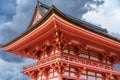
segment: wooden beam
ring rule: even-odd
[[[112,73],[104,73],[103,76],[104,80],[109,80],[109,79],[112,75]]]

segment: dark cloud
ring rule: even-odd
[[[1,50],[0,51],[0,58],[8,62],[15,62],[16,63],[25,61],[23,60],[25,59],[21,59],[20,57],[13,55],[9,53],[6,53]]]
[[[14,38],[17,33],[8,26],[7,25],[3,27],[0,31],[0,36],[4,38],[1,38],[0,41],[1,43],[5,43],[9,41],[13,38]]]
[[[6,19],[4,20],[0,20],[2,24],[3,21],[4,23],[1,25],[0,26],[0,37],[1,35],[0,42],[3,43],[7,42],[9,41],[19,34],[23,32],[27,27],[29,24],[31,20],[32,16],[36,3],[36,1],[34,0],[26,0],[22,1],[18,0],[16,3],[16,0],[9,0],[6,2],[5,0],[1,0],[0,3],[1,4],[0,7],[1,7],[0,10],[0,15],[2,15],[2,19]],[[73,0],[41,0],[41,1],[50,6],[50,5],[54,4],[57,8],[66,13],[75,17],[80,18],[81,18],[83,14],[87,13],[89,10],[93,10],[91,6],[90,5],[92,4],[98,6],[102,5],[104,2],[105,1],[85,0],[75,0],[77,1]],[[11,55],[10,54],[1,52],[0,55],[2,59],[7,61],[10,62],[22,62],[23,60],[18,57]],[[6,22],[6,23],[4,22],[9,20],[9,19],[13,19],[9,22]],[[87,8],[86,6],[87,3]]]
[[[96,5],[94,6],[98,7],[104,3],[104,0],[41,0],[41,1],[50,5],[54,5],[62,11],[68,14],[78,18],[82,18],[82,14],[83,15],[86,13],[91,10],[95,10],[96,9],[91,6],[92,5]]]
[[[25,31],[25,30],[28,26],[30,22],[33,15],[34,9],[36,5],[36,0],[23,0],[25,1],[18,0],[16,10],[16,14],[17,15],[13,16],[12,25],[12,29],[18,33],[16,34],[19,34],[24,31]]]
[[[109,33],[109,34],[115,37],[120,39],[120,33],[110,32]]]
[[[9,41],[13,38],[15,37],[16,33],[16,32],[12,30],[9,26],[3,26],[5,27],[1,29],[0,32],[0,37],[1,35],[0,41],[1,43],[5,43]],[[13,55],[9,53],[6,53],[1,50],[0,51],[0,58],[8,62],[18,62],[16,63],[21,62],[25,61],[24,60],[17,56]]]
[[[0,72],[0,80],[31,80],[25,76],[22,76],[24,75],[20,73],[20,69],[18,68],[14,68],[3,72]]]
[[[17,7],[16,3],[16,0],[6,0],[8,1],[4,0],[1,0],[0,3],[0,15],[6,17],[7,19],[5,20],[9,20],[7,21],[12,20],[13,15],[15,15],[16,5]]]
[[[31,20],[32,16],[35,6],[36,1],[34,0],[27,0],[23,1],[17,0],[17,1],[17,5],[12,11],[11,7],[8,6],[10,5],[6,5],[8,4],[11,4],[11,6],[13,2],[13,4],[13,6],[16,2],[15,3],[16,0],[8,0],[8,1],[7,3],[5,0],[1,0],[0,3],[4,3],[2,4],[3,9],[0,8],[1,12],[0,14],[2,19],[4,20],[1,20],[0,18],[0,24],[1,22],[0,29],[0,43],[2,43],[2,44],[7,42],[9,41],[21,33],[26,29],[29,24],[30,20]],[[25,60],[20,58],[20,57],[13,55],[12,54],[3,52],[0,49],[0,58],[8,62],[22,62]],[[12,20],[8,22],[9,19],[8,19],[9,17],[10,15],[12,18]],[[5,7],[8,7],[11,9],[9,10]],[[6,2],[6,4],[5,5],[5,1]],[[4,15],[5,17],[2,16]],[[6,18],[7,16],[8,18]]]
[[[36,0],[0,0],[0,32],[0,43],[4,43],[7,42],[12,39],[16,36],[21,33],[28,27],[29,23],[31,20],[34,9],[36,4]],[[104,3],[104,0],[39,0],[42,1],[44,3],[49,5],[49,6],[53,4],[59,9],[64,12],[75,17],[80,18],[86,13],[91,10],[95,10],[97,9],[91,6],[92,5],[96,5],[94,6],[98,7]],[[0,72],[0,79],[5,80],[27,80],[29,79],[22,75],[21,75],[19,70],[20,70],[19,68],[12,71],[8,71]],[[21,59],[21,58],[11,54],[3,52],[0,49],[0,58],[6,62],[15,62],[15,64],[18,63],[18,64],[23,62],[24,64],[25,60],[23,59]],[[32,62],[30,61],[26,62],[28,63]],[[12,64],[10,63],[10,67]],[[4,69],[3,66],[2,69]],[[19,2],[16,2],[17,1]]]

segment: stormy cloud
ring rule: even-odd
[[[8,21],[12,20],[12,16],[15,15],[16,5],[17,7],[16,0],[6,0],[8,1],[4,0],[1,0],[0,3],[0,18],[3,17],[4,17],[5,20],[7,21]],[[5,18],[6,18],[7,19],[5,19]]]
[[[19,57],[9,53],[3,52],[1,49],[0,51],[0,58],[8,62],[12,62],[19,63],[24,61],[24,59],[22,59]]]
[[[104,4],[104,0],[41,0],[41,1],[50,5],[54,5],[59,9],[65,13],[66,13],[70,15],[78,18],[82,18],[83,15],[89,11],[94,10],[96,10],[100,5]]]
[[[34,9],[36,5],[36,1],[38,0],[4,0],[0,0],[0,44],[5,43],[11,40],[18,35],[25,31],[25,30],[28,26],[31,20],[34,10]],[[111,8],[118,9],[113,7],[116,6],[116,4],[111,7],[106,7],[104,14],[101,14],[106,16],[102,16],[97,14],[100,11],[98,10],[101,5],[105,5],[104,4],[108,6],[108,3],[105,2],[112,2],[109,0],[108,1],[106,0],[39,0],[45,4],[50,5],[48,6],[54,5],[60,10],[63,12],[80,19],[86,14],[88,15],[86,18],[88,18],[89,15],[91,16],[92,16],[91,20],[95,21],[99,21],[101,20],[103,24],[103,20],[105,22],[103,19],[104,19],[107,21],[111,19],[106,19],[106,17],[112,17],[107,15],[111,15],[109,14],[105,14],[111,10],[112,12],[113,10],[108,8]],[[21,58],[11,54],[3,52],[0,48],[0,79],[3,80],[29,80],[29,79],[22,75],[20,72],[22,68],[22,66],[30,64],[34,60],[21,59]],[[114,11],[117,13],[118,13],[118,14],[113,20],[116,22],[117,17],[118,19],[119,14],[119,12]],[[120,0],[115,0],[116,3],[119,4],[118,1]],[[97,13],[95,14],[95,16],[92,12],[92,11]],[[96,20],[96,18],[102,18],[102,19]],[[114,21],[111,20],[112,22],[108,22],[108,23],[112,23]],[[113,24],[109,24],[111,25]],[[113,25],[115,25],[114,23]],[[92,13],[89,13],[90,12]]]
[[[0,12],[2,18],[0,20],[2,24],[0,26],[0,34],[1,38],[0,39],[0,43],[5,43],[9,41],[24,31],[25,31],[25,30],[28,26],[32,17],[33,13],[36,3],[36,1],[34,0],[23,0],[25,1],[17,0],[18,1],[14,0],[8,0],[8,2],[6,3],[2,0],[1,6],[3,6],[2,10],[1,8],[0,10],[1,14]],[[77,1],[71,0],[40,0],[44,3],[50,6],[53,5],[54,5],[63,12],[78,18],[81,18],[83,14],[87,13],[88,11],[93,10],[92,6],[89,5],[94,5],[98,7],[104,3],[104,1],[98,0],[99,1],[91,0],[75,0]],[[1,51],[0,55],[2,59],[7,61],[14,62],[18,62],[25,61],[23,60],[18,57]],[[10,9],[8,10],[7,8],[9,7]],[[8,6],[11,5],[10,7]],[[9,5],[6,5],[7,4]],[[95,11],[95,8],[94,9]],[[3,14],[4,13],[6,14]],[[9,21],[10,20],[12,21]]]
[[[17,36],[25,30],[25,27],[26,29],[32,17],[33,12],[36,4],[35,5],[36,1],[30,0],[20,1],[22,0],[8,0],[8,2],[7,2],[3,0],[1,2],[0,0],[0,4],[2,7],[0,9],[0,18],[1,16],[0,21],[1,25],[0,26],[0,44],[3,44],[8,42]],[[1,49],[0,51],[0,58],[6,61],[11,62],[15,62],[15,63],[19,62],[23,62],[25,60],[20,58],[20,57],[13,55],[9,53],[3,52]],[[13,8],[14,5],[14,10]],[[12,6],[9,6],[10,5]]]

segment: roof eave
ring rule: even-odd
[[[10,45],[18,40],[22,37],[23,37],[27,34],[32,31],[38,27],[38,25],[40,25],[45,22],[45,20],[51,16],[52,14],[53,13],[54,13],[55,6],[51,6],[51,7],[47,13],[46,12],[45,16],[43,16],[39,22],[32,26],[35,26],[33,27],[28,29],[24,32],[16,37],[10,41],[4,44],[0,44],[0,48],[3,48],[9,45]]]
[[[60,11],[54,6],[51,6],[48,12],[43,16],[39,22],[32,26],[35,26],[31,28],[30,28],[24,32],[22,32],[24,33],[20,35],[9,42],[5,44],[1,44],[0,47],[4,48],[5,47],[13,43],[18,40],[22,37],[23,37],[30,32],[38,27],[40,26],[38,25],[40,25],[46,21],[46,19],[48,19],[53,13],[59,16],[64,19],[68,20],[69,22],[73,23],[78,26],[82,26],[81,27],[90,31],[98,34],[102,36],[106,37],[115,41],[120,42],[120,40],[108,34],[103,32],[96,29],[94,29],[86,26],[90,26],[88,25],[82,24],[76,20],[74,20],[70,18]]]

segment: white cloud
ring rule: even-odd
[[[7,19],[6,16],[0,16],[0,24],[6,22]]]
[[[90,11],[83,15],[83,18],[93,23],[101,24],[102,27],[106,28],[111,32],[115,32],[120,33],[120,7],[118,3],[118,0],[113,0],[115,1],[111,0],[105,0],[105,3],[98,8],[98,10],[99,12],[94,11]]]
[[[1,19],[0,20],[1,25],[0,26],[0,43],[3,43],[8,41],[13,38],[13,36],[15,37],[17,32],[17,34],[19,34],[25,30],[25,27],[26,29],[32,17],[32,14],[36,4],[36,1],[34,0],[17,0],[17,7],[15,8],[16,10],[15,14],[16,13],[13,17],[11,21],[7,21],[5,16],[0,16]],[[20,72],[22,69],[22,67],[32,63],[36,61],[34,61],[29,59],[25,59],[24,62],[17,62],[17,59],[14,59],[14,57],[6,56],[11,58],[8,59],[12,59],[12,61],[14,62],[12,62],[5,60],[4,60],[0,57],[0,80],[28,80],[28,78],[27,78],[20,73]],[[1,51],[0,56],[4,57],[6,57],[4,53],[3,54]],[[15,63],[13,60],[16,60]]]
[[[9,70],[13,68],[17,68],[22,69],[24,65],[25,66],[31,64],[37,61],[30,59],[25,59],[24,62],[20,63],[14,63],[5,61],[1,59],[0,60],[0,71],[4,71]]]
[[[4,42],[6,39],[3,34],[5,34],[6,29],[10,29],[14,32],[18,34],[19,34],[25,30],[25,29],[28,25],[31,19],[34,8],[36,4],[36,0],[17,0],[17,5],[16,10],[15,14],[16,13],[13,17],[13,20],[8,22],[6,22],[5,17],[1,17],[4,19],[3,21],[0,21],[2,24],[0,26],[0,32],[4,33],[2,34],[0,34],[0,43]],[[112,27],[113,28],[116,27],[118,27],[119,23],[118,23],[120,20],[120,18],[117,18],[120,16],[119,13],[120,12],[119,9],[118,5],[117,0],[114,0],[114,3],[112,2],[113,0],[106,0],[105,4],[104,5],[99,7],[100,12],[99,13],[93,12],[92,11],[85,14],[83,17],[84,18],[91,21],[101,24],[104,26],[108,27],[109,30],[111,29],[111,30],[117,32],[116,30],[112,29],[110,27],[114,25],[114,27]],[[20,72],[22,68],[22,66],[28,65],[29,64],[34,61],[26,59],[25,62],[19,63],[12,63],[12,62],[10,63],[1,59],[0,60],[0,80],[8,80],[7,78],[9,78],[9,80],[19,80],[23,80],[24,77],[23,76]],[[7,36],[7,39],[9,39],[12,37],[9,35],[8,34],[9,38]],[[94,5],[90,5],[93,6],[95,8],[97,7]],[[118,28],[117,30],[119,31]],[[111,5],[112,3],[112,7]],[[72,10],[71,12],[73,12]],[[81,12],[80,10],[79,12]],[[9,33],[10,35],[10,32]]]
[[[16,9],[15,12],[16,10],[15,14],[16,13],[13,17],[14,18],[10,21],[6,21],[6,16],[0,16],[1,19],[0,20],[1,25],[0,26],[0,30],[1,30],[3,31],[1,31],[0,32],[3,32],[4,35],[6,32],[5,30],[4,32],[4,29],[6,29],[10,28],[13,32],[18,33],[13,35],[17,35],[23,32],[28,26],[31,20],[33,12],[34,12],[35,4],[36,6],[36,1],[34,0],[17,0],[17,5],[15,9]],[[0,36],[4,36],[1,34],[0,35]],[[10,37],[11,39],[11,36]]]
[[[17,0],[16,14],[17,15],[13,16],[12,25],[14,26],[11,26],[12,29],[18,33],[20,33],[24,31],[27,27],[29,24],[31,20],[32,16],[35,6],[36,1],[34,0]]]
[[[5,61],[1,59],[0,60],[0,80],[28,80],[30,79],[25,76],[24,77],[22,73],[20,73],[22,69],[23,66],[34,63],[35,62],[37,62],[30,59],[26,59],[25,62],[21,63],[10,63]]]

